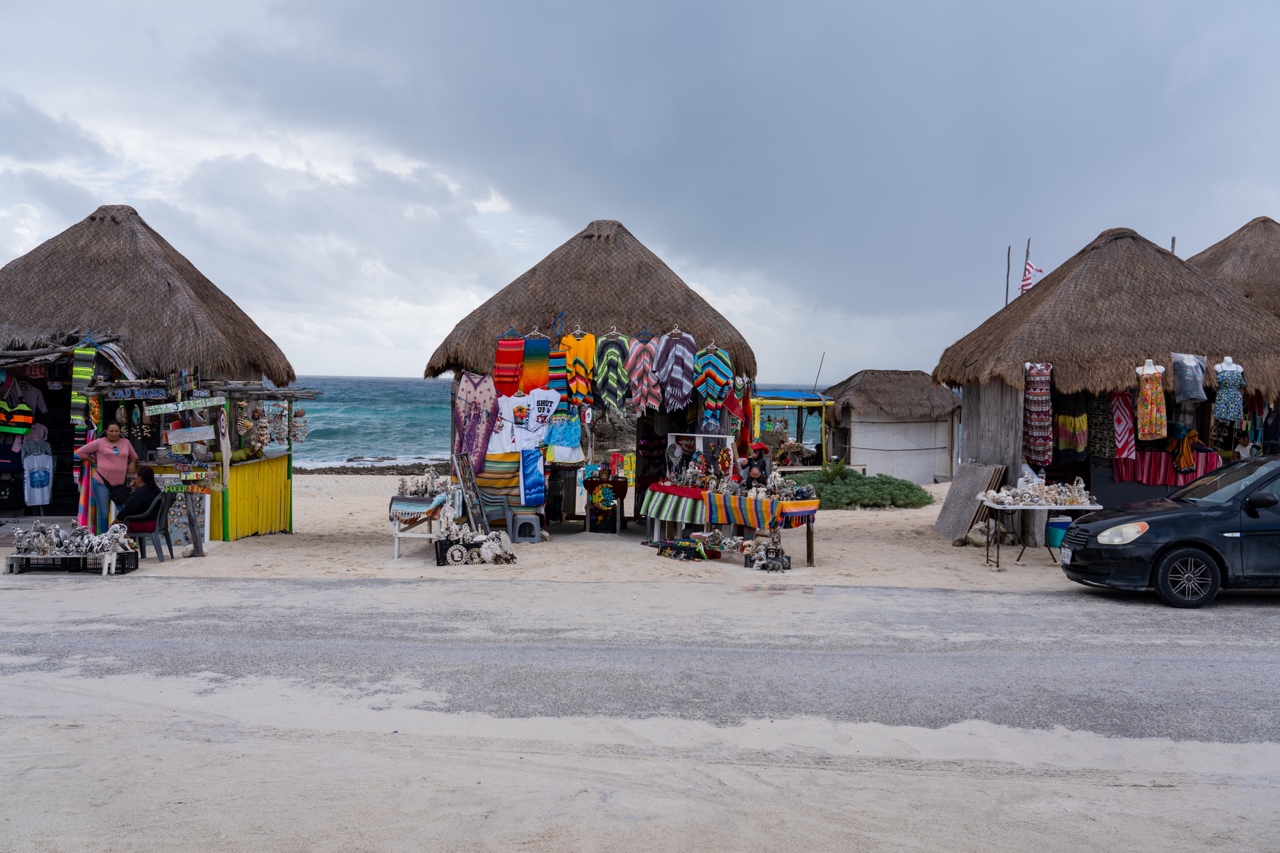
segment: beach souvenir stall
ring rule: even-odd
[[[1095,497],[1108,506],[1164,495],[1223,464],[1233,453],[1214,436],[1231,435],[1242,425],[1254,401],[1274,401],[1280,393],[1280,321],[1268,312],[1243,307],[1241,298],[1194,267],[1128,229],[1107,230],[1046,277],[944,352],[932,378],[963,389],[962,457],[967,461],[1005,466],[1006,485],[1020,479],[1024,462],[1046,474],[1048,481],[1071,484],[1079,477]]]
[[[231,300],[128,206],[106,206],[0,269],[0,295],[10,308],[0,327],[0,369],[5,370],[4,398],[29,407],[32,420],[21,449],[0,441],[0,455],[48,449],[48,488],[33,495],[44,502],[0,500],[0,511],[88,519],[87,483],[91,472],[71,454],[111,423],[118,423],[142,460],[153,460],[175,421],[204,416],[209,407],[147,413],[150,408],[224,396],[231,443],[240,444],[237,422],[257,401],[278,400],[286,410],[294,399],[307,399],[306,391],[277,389],[295,380],[294,370],[274,342]],[[220,483],[231,485],[230,496],[216,492],[205,514],[212,539],[288,530],[291,484],[287,445],[271,442],[287,452],[262,461],[252,474],[232,463]],[[206,463],[193,458],[187,471],[160,469],[197,489]],[[298,438],[302,427],[295,409],[291,437]]]
[[[833,399],[832,422],[833,439],[831,453],[870,475],[884,474],[920,484],[932,483],[953,476],[960,419],[961,397],[953,391],[934,382],[926,372],[915,370],[862,370],[823,392]]]
[[[623,525],[618,508],[625,488],[639,510],[661,518],[706,521],[706,500],[700,496],[697,511],[675,501],[652,503],[645,499],[670,476],[668,461],[672,448],[684,449],[720,474],[729,474],[750,439],[752,381],[757,369],[754,354],[740,333],[619,222],[596,220],[462,320],[437,348],[424,371],[427,378],[453,372],[454,454],[467,454],[490,520],[507,522],[512,514],[540,507],[543,519],[567,516],[579,483],[590,484],[584,513],[588,527],[616,531]],[[606,428],[609,445],[597,443]]]

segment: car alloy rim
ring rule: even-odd
[[[1211,572],[1207,563],[1199,558],[1189,557],[1180,560],[1175,563],[1170,574],[1170,585],[1175,595],[1184,600],[1194,600],[1203,596],[1208,590],[1210,586]]]

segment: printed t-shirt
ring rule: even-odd
[[[24,493],[26,506],[44,506],[50,504],[53,468],[53,456],[46,454],[28,456],[23,460],[24,470]]]
[[[560,394],[546,389],[538,389],[524,396],[499,397],[498,401],[499,419],[489,442],[488,454],[505,453],[538,448],[542,443],[550,424],[551,417],[560,401]]]
[[[137,454],[130,441],[123,438],[116,445],[112,445],[106,438],[100,438],[90,442],[76,452],[76,456],[82,459],[93,457],[97,466],[95,477],[105,484],[111,486],[121,485],[126,482],[130,459],[137,460]]]

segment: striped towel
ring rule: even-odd
[[[520,497],[521,452],[500,453],[485,455],[483,470],[474,476],[478,490],[488,496],[500,496],[505,495],[518,501]]]
[[[547,387],[550,376],[550,340],[542,337],[525,338],[523,353],[523,369],[520,380],[520,390],[527,394],[539,388]]]
[[[71,419],[75,433],[75,443],[82,446],[85,442],[87,425],[88,398],[83,393],[91,383],[93,378],[94,364],[97,353],[96,347],[76,347],[73,356],[71,406]]]
[[[676,336],[664,335],[658,341],[655,359],[655,373],[662,387],[666,411],[673,412],[686,408],[689,404],[693,388],[697,350],[696,342],[693,336],[687,333],[682,333]]]
[[[555,411],[557,415],[568,414],[569,401],[568,372],[566,360],[566,354],[563,348],[549,352],[549,372],[548,387],[560,394],[560,402]]]
[[[1131,401],[1128,392],[1112,392],[1111,396],[1116,454],[1116,458],[1129,460],[1136,459],[1135,426],[1135,419]]]
[[[635,338],[632,342],[625,366],[627,371],[631,393],[631,405],[637,414],[642,414],[647,407],[657,411],[662,402],[661,389],[653,369],[656,352],[656,344],[653,340],[643,341]]]
[[[595,396],[607,407],[621,414],[629,391],[629,377],[625,363],[628,357],[629,338],[620,335],[616,337],[601,337],[597,346],[595,369]]]
[[[521,376],[523,369],[525,342],[523,338],[504,338],[498,339],[493,374],[494,383],[499,396],[514,396],[520,388]]]
[[[596,340],[594,334],[580,333],[565,335],[561,341],[561,348],[565,350],[568,370],[569,402],[575,405],[590,405],[594,402],[592,394],[591,379],[594,367]]]
[[[707,524],[734,524],[757,529],[767,529],[775,523],[779,514],[780,503],[765,499],[755,499],[718,493],[706,493],[707,513]]]
[[[727,352],[718,348],[707,348],[698,352],[696,358],[694,388],[705,400],[702,425],[702,433],[715,433],[719,431],[720,421],[720,410],[732,385],[733,379],[731,363]]]

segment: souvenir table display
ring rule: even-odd
[[[47,525],[36,519],[30,528],[15,528],[13,532],[14,550],[6,559],[6,573],[19,573],[29,570],[62,570],[66,571],[101,570],[102,574],[127,572],[137,568],[137,547],[123,524],[112,525],[105,534],[95,535],[91,529],[73,523],[70,531],[64,531],[59,524]]]
[[[1073,484],[1048,484],[1039,478],[1023,477],[1014,488],[1006,487],[999,490],[988,490],[977,495],[976,499],[999,517],[1004,517],[1012,521],[1013,517],[1027,510],[1056,510],[1060,512],[1092,512],[1103,508],[1089,492],[1081,478],[1076,478]],[[989,531],[986,537],[986,562],[990,565],[990,542],[994,537],[996,546],[995,567],[1000,568],[1002,534],[1001,525],[998,519],[994,525],[994,531]],[[1020,561],[1027,547],[1025,540],[1015,532],[1014,536],[1021,540],[1022,547],[1015,562]],[[1060,559],[1053,555],[1052,547],[1046,537],[1046,549],[1056,565]],[[1009,527],[1015,531],[1022,529],[1020,524],[1011,523]]]

